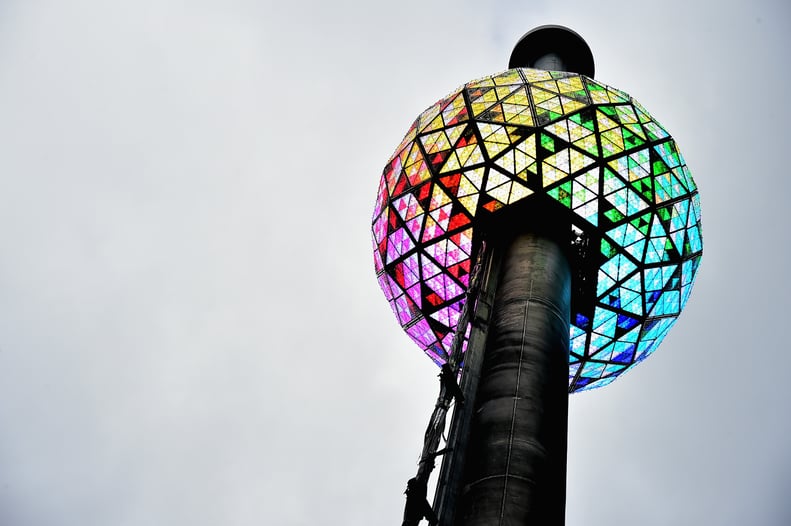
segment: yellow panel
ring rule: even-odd
[[[479,198],[479,193],[476,192],[475,194],[459,198],[459,201],[471,215],[474,215],[476,211],[477,205]]]
[[[511,142],[511,141],[503,126],[494,125],[489,123],[478,123],[478,128],[484,141],[484,145],[489,157],[493,157],[509,147]]]
[[[589,93],[591,100],[593,104],[606,104],[610,102],[609,98],[606,91],[602,90],[590,90]]]
[[[563,114],[563,110],[560,102],[560,98],[556,96],[541,103],[536,105],[539,108],[544,109],[552,112],[558,114]]]
[[[465,171],[464,176],[478,189],[482,188],[483,182],[483,178],[485,171],[484,167],[474,169]]]
[[[458,157],[456,151],[451,151],[451,152],[445,163],[439,173],[442,174],[459,170],[461,168],[461,164]]]
[[[485,140],[493,140],[489,138],[492,134],[496,134],[504,128],[502,126],[486,122],[475,122],[476,125],[479,131],[481,137]]]
[[[427,129],[437,116],[440,112],[441,104],[444,103],[444,99],[436,103],[430,108],[421,114],[418,119],[418,128],[422,134]]]
[[[488,109],[491,105],[491,103],[486,103],[482,102],[476,103],[475,102],[471,104],[473,115],[475,118]]]
[[[447,106],[442,113],[442,117],[445,125],[452,125],[461,122],[467,121],[469,117],[466,113],[466,104],[462,96],[457,96],[451,105]]]
[[[596,135],[590,135],[574,142],[573,144],[578,147],[585,150],[590,154],[595,156],[599,156],[599,150],[596,139]]]
[[[616,149],[616,151],[623,151],[625,147],[623,142],[623,138],[620,128],[610,130],[606,131],[600,134],[602,141],[602,147],[609,151],[609,148],[604,145],[608,141],[612,143]]]
[[[506,98],[510,95],[515,91],[519,90],[520,86],[502,86],[496,88],[495,91],[498,97],[501,101]]]
[[[566,120],[567,125],[570,137],[570,141],[576,141],[594,133],[587,128],[582,126],[571,120]]]
[[[478,144],[473,144],[457,149],[460,164],[464,167],[483,162],[484,160]]]
[[[575,150],[570,150],[570,162],[571,172],[573,173],[583,169],[591,164],[596,161],[591,158]]]
[[[546,130],[554,135],[563,139],[567,142],[570,142],[569,129],[569,125],[567,120],[556,122],[545,127]]]
[[[428,154],[433,154],[451,148],[451,144],[444,130],[440,130],[421,137],[420,139],[423,146],[427,153]]]
[[[551,92],[554,94],[559,94],[559,90],[557,84],[555,80],[546,80],[548,81],[534,83],[531,85]]]
[[[566,78],[557,80],[557,83],[560,93],[566,93],[579,91],[584,89],[583,85],[582,80],[579,76],[574,76]]]
[[[431,173],[426,164],[422,159],[420,162],[416,162],[405,168],[406,173],[409,181],[412,186],[415,186],[421,182],[428,180],[431,176]]]
[[[521,68],[521,71],[529,83],[539,82],[549,80],[553,79],[552,78],[551,74],[547,71],[528,68]]]
[[[640,124],[636,123],[624,125],[625,129],[626,128],[644,141],[647,140],[646,136]]]
[[[506,171],[513,174],[517,172],[514,158],[515,154],[514,150],[505,154],[501,157],[495,160],[494,163],[502,168]]]
[[[486,186],[486,190],[488,191],[493,188],[497,187],[505,183],[510,181],[510,178],[496,170],[490,170],[489,175]]]
[[[534,159],[536,158],[536,135],[531,135],[516,147],[527,155]]]
[[[495,85],[491,77],[487,76],[470,82],[464,86],[468,89],[492,87]]]
[[[484,145],[488,154],[491,159],[501,152],[509,147],[510,145],[492,141],[484,140]]]
[[[531,85],[531,94],[533,98],[534,103],[537,105],[556,96],[556,95],[550,92],[536,88]]]
[[[629,96],[622,92],[614,88],[607,87],[606,89],[610,102],[615,103],[629,102]]]
[[[515,90],[505,99],[502,101],[511,104],[516,104],[528,106],[530,105],[530,100],[528,96],[526,88],[523,85]]]
[[[605,114],[601,111],[597,110],[596,114],[598,123],[598,130],[600,133],[617,127],[618,123],[611,119]]]
[[[519,150],[515,150],[515,164],[514,175],[527,183],[527,176],[526,171],[529,170],[534,173],[536,173],[536,164],[535,159],[527,156]]]
[[[487,190],[488,195],[504,204],[508,204],[508,201],[512,184],[514,184],[509,181],[508,183],[496,187],[491,190]]]
[[[511,191],[509,197],[508,204],[513,203],[531,195],[533,191],[522,185],[513,181]]]
[[[565,172],[568,173],[570,169],[570,162],[569,149],[565,148],[560,150],[554,154],[546,158],[544,162]]]
[[[430,131],[442,129],[445,125],[445,123],[441,114],[439,114],[427,125],[423,129],[423,133]]]
[[[583,174],[575,178],[575,181],[581,184],[594,191],[594,192],[598,192],[599,172],[599,168],[594,168],[589,170]]]
[[[413,126],[406,135],[394,152],[393,156],[389,159],[388,163],[393,160],[396,156],[401,155],[408,146],[415,138],[417,134],[417,129]]]
[[[429,209],[431,212],[451,202],[449,197],[438,184],[434,184]]]
[[[534,122],[530,108],[526,106],[511,104],[502,104],[504,119],[507,123],[515,125],[534,126]]]
[[[561,97],[561,100],[563,109],[563,113],[566,114],[573,112],[588,105],[587,103],[580,102],[570,98],[565,97]]]
[[[448,136],[449,141],[451,145],[455,144],[466,128],[466,124],[461,124],[454,127],[446,129],[446,132]]]
[[[628,105],[620,105],[615,107],[617,113],[620,121],[623,124],[637,123],[638,119],[633,108]]]
[[[617,145],[603,137],[601,139],[601,145],[603,152],[603,157],[609,157],[623,152],[623,148],[621,148]]]
[[[481,100],[492,103],[498,102],[500,98],[498,94],[496,89],[490,89],[485,92],[481,98]]]
[[[457,194],[457,198],[467,196],[478,193],[479,189],[466,177],[462,176],[460,180],[459,187]]]
[[[543,177],[542,182],[543,186],[545,187],[562,179],[568,176],[568,173],[562,171],[544,162],[542,166],[542,173]]]
[[[400,156],[401,161],[403,166],[411,164],[417,161],[421,156],[419,148],[416,143],[412,143],[412,145],[408,148],[403,150]]]
[[[494,89],[489,88],[485,88],[479,96],[471,98],[471,108],[474,116],[478,115],[489,108],[494,104],[498,102],[497,94]]]
[[[517,70],[513,69],[512,70],[508,70],[494,77],[493,78],[494,83],[499,86],[507,85],[511,84],[522,84],[523,81]]]

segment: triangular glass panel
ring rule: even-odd
[[[511,144],[511,140],[503,126],[489,123],[484,123],[478,122],[477,125],[483,138],[484,146],[489,157],[494,158],[501,152],[509,148]]]
[[[572,197],[571,193],[572,183],[571,181],[566,181],[566,182],[549,190],[547,194],[568,208],[571,208],[572,204]]]

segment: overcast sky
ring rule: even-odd
[[[437,389],[436,369],[401,330],[374,280],[369,221],[382,167],[417,114],[467,80],[504,70],[513,45],[524,32],[540,24],[560,23],[579,31],[594,51],[598,79],[635,96],[676,138],[701,190],[705,255],[689,305],[657,353],[608,387],[571,397],[567,525],[791,525],[791,384],[787,379],[791,252],[786,199],[791,193],[788,157],[791,9],[785,0],[631,2],[363,1],[139,0],[135,2],[0,0],[0,526],[294,525],[383,525],[400,523],[405,482],[414,472]]]

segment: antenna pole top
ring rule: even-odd
[[[529,31],[519,39],[512,52],[509,62],[509,69],[523,67],[556,71],[566,71],[581,74],[593,79],[595,71],[593,55],[589,46],[581,36],[569,28],[558,25],[542,25]]]

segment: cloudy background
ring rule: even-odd
[[[375,282],[369,236],[370,216],[381,169],[415,116],[437,99],[472,78],[501,71],[517,38],[536,25],[561,22],[581,33],[595,53],[598,79],[635,95],[677,138],[701,189],[706,255],[688,308],[657,354],[612,385],[571,397],[567,521],[568,525],[791,525],[791,385],[787,380],[791,250],[785,198],[791,194],[788,155],[791,7],[783,0],[624,2],[477,1],[313,2],[139,0],[135,2],[1,0],[0,10],[0,526],[287,525],[383,525],[400,523],[405,481],[413,474],[437,387],[436,370],[400,330]]]

